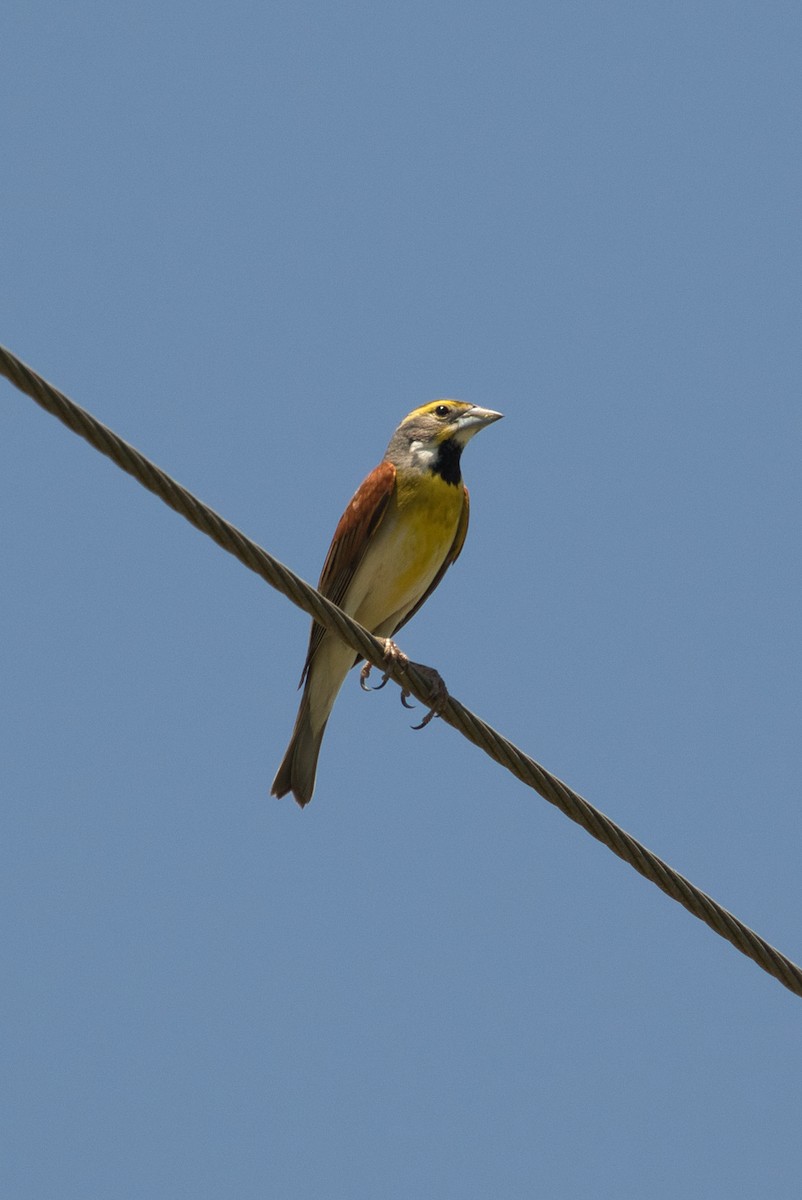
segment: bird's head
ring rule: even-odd
[[[449,399],[438,399],[415,409],[405,417],[395,432],[388,447],[386,458],[399,469],[415,469],[434,472],[441,475],[449,483],[460,483],[460,458],[462,450],[469,440],[483,428],[501,418],[503,414],[465,402]]]

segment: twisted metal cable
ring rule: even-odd
[[[0,374],[101,452],[200,530],[368,660],[388,673],[393,680],[427,706],[431,696],[431,681],[411,662],[405,667],[383,661],[384,644],[331,602],[190,493],[131,446],[39,376],[4,347],[0,346]],[[449,696],[439,716],[590,834],[795,994],[802,997],[802,969],[554,776],[456,700]]]

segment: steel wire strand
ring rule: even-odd
[[[0,346],[0,374],[138,481],[303,610],[338,635],[359,654],[388,673],[393,680],[426,706],[431,696],[431,680],[411,662],[406,666],[383,660],[385,645],[294,573],[235,528],[103,424],[47,382],[4,347]],[[450,695],[437,715],[585,830],[795,994],[802,997],[802,969],[562,782]]]

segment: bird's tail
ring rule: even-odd
[[[293,731],[288,747],[271,787],[271,794],[280,798],[291,791],[295,800],[302,808],[310,801],[314,790],[318,758],[326,724],[325,720],[321,727],[315,729],[312,723],[308,697],[306,692],[302,699]]]

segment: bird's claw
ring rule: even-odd
[[[388,676],[382,676],[382,683],[377,683],[374,689],[367,682],[367,678],[373,669],[372,662],[367,662],[359,673],[359,685],[362,691],[381,691],[384,685],[390,677]]]
[[[402,670],[407,666],[409,659],[397,646],[391,639],[385,639],[385,646],[383,657],[386,663],[396,665]],[[390,676],[388,672],[384,674],[379,684],[372,688],[366,683],[372,670],[372,665],[369,661],[365,663],[360,673],[360,686],[365,692],[381,690],[386,684]]]
[[[424,728],[431,722],[433,718],[440,715],[448,698],[448,692],[445,684],[439,673],[434,669],[418,663],[414,664],[418,672],[425,676],[430,686],[429,709],[423,719],[419,724],[412,726],[413,730],[420,730]]]
[[[440,716],[439,712],[432,708],[427,713],[419,724],[411,726],[412,730],[417,731],[421,730],[427,726],[435,716]]]
[[[431,691],[430,708],[420,723],[410,727],[415,730],[424,729],[434,717],[439,716],[448,698],[448,692],[442,677],[435,669],[415,663],[415,668],[427,678]],[[388,638],[385,643],[384,660],[389,664],[395,664],[403,671],[409,664],[409,658]],[[389,673],[385,673],[377,687],[370,687],[367,682],[372,670],[372,664],[366,661],[360,672],[360,687],[367,692],[381,690],[390,678]],[[400,697],[402,705],[408,709],[413,709],[416,705],[409,703],[410,691],[402,687]]]

